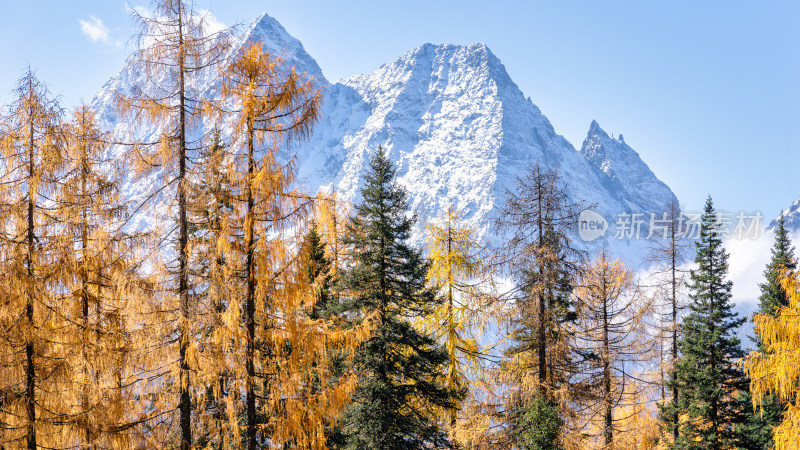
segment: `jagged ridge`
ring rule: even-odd
[[[557,167],[568,181],[571,198],[592,206],[610,222],[613,237],[615,216],[622,212],[655,212],[675,195],[649,169],[636,152],[621,140],[611,139],[594,121],[580,152],[554,130],[549,121],[512,80],[502,63],[485,45],[425,44],[370,74],[358,75],[330,84],[315,61],[277,21],[266,14],[254,22],[237,45],[256,39],[316,79],[325,92],[323,117],[308,140],[292,146],[297,155],[298,183],[311,192],[335,188],[342,198],[355,202],[368,156],[381,144],[399,168],[399,180],[409,189],[411,206],[420,218],[413,240],[424,243],[424,224],[452,206],[463,209],[468,223],[477,229],[481,237],[490,238],[493,220],[492,212],[507,190],[514,189],[514,180],[536,162],[546,167]],[[119,120],[111,102],[113,90],[127,90],[144,83],[135,66],[130,64],[101,90],[93,103],[118,139],[150,139],[158,132],[152,129],[133,129]],[[586,243],[587,248],[607,242],[616,253],[632,255],[643,243],[611,240]],[[145,227],[156,222],[154,211],[160,211],[162,220],[169,212],[167,195],[146,213],[136,226]],[[148,181],[128,179],[126,191],[131,198],[141,200],[148,189]],[[212,97],[218,95],[217,80],[210,74],[195,88]],[[199,124],[198,132],[209,129],[212,124]]]

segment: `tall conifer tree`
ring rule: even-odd
[[[147,414],[133,402],[139,386],[134,361],[137,350],[142,353],[138,324],[130,326],[140,311],[142,288],[148,284],[137,272],[136,251],[143,243],[145,235],[123,233],[120,229],[127,217],[127,209],[120,196],[117,182],[108,175],[103,166],[113,167],[113,162],[104,157],[109,137],[97,127],[94,111],[84,105],[76,109],[67,128],[66,170],[60,182],[60,189],[54,197],[57,201],[56,215],[64,226],[59,237],[63,251],[61,262],[63,297],[58,300],[69,325],[65,328],[70,356],[64,364],[68,369],[67,387],[61,393],[74,426],[73,434],[63,432],[64,442],[74,439],[85,448],[124,448],[132,445],[130,428]]]
[[[785,226],[785,220],[782,214],[778,220],[775,230],[775,240],[771,252],[771,259],[765,270],[764,275],[766,279],[765,283],[760,284],[761,292],[759,299],[759,304],[758,313],[765,314],[776,315],[778,308],[789,306],[788,296],[785,290],[780,283],[781,270],[794,270],[796,267],[796,261],[792,244]],[[759,349],[763,349],[763,344],[759,341]]]
[[[732,282],[726,279],[728,268],[728,255],[722,246],[722,228],[710,196],[701,219],[700,237],[696,244],[696,269],[690,273],[690,311],[681,322],[681,337],[678,343],[680,354],[668,387],[677,385],[681,396],[673,399],[662,408],[662,419],[669,427],[676,412],[680,416],[678,435],[670,448],[679,449],[709,449],[731,448],[738,445],[739,439],[735,430],[741,419],[741,403],[736,399],[747,386],[738,362],[744,355],[735,330],[745,322],[732,309],[731,294]]]
[[[14,91],[14,98],[0,132],[0,148],[2,152],[0,179],[0,221],[3,225],[0,235],[0,266],[5,290],[0,311],[0,327],[3,331],[0,355],[0,389],[4,398],[0,411],[0,440],[19,447],[33,450],[54,444],[63,417],[58,417],[63,408],[57,394],[61,388],[58,383],[63,374],[64,347],[59,344],[65,324],[63,316],[57,313],[55,296],[58,283],[58,262],[62,249],[57,244],[59,227],[50,211],[51,201],[64,170],[65,155],[61,109],[42,82],[29,70],[19,81]]]
[[[480,283],[488,276],[488,268],[479,257],[480,248],[473,229],[463,224],[461,211],[448,210],[438,223],[428,225],[428,247],[431,264],[428,274],[428,279],[431,285],[444,299],[444,303],[437,307],[431,315],[423,319],[420,323],[422,330],[435,336],[445,347],[448,353],[449,362],[444,377],[446,386],[453,390],[466,389],[469,385],[469,375],[478,373],[480,369],[482,353],[477,340],[480,330],[477,323],[479,304],[482,295]],[[458,413],[462,405],[443,412],[442,417],[448,421],[452,433],[455,429]]]
[[[764,272],[766,281],[760,285],[761,293],[759,300],[759,307],[756,313],[776,317],[781,309],[789,306],[789,296],[780,281],[782,271],[792,271],[796,269],[796,261],[793,247],[790,240],[783,215],[780,215],[775,230],[775,239],[771,252],[771,259]],[[763,449],[773,448],[773,429],[782,422],[784,405],[775,395],[766,394],[761,397],[760,408],[754,411],[750,404],[752,401],[748,391],[741,399],[744,404],[746,422],[742,427],[741,431],[743,435],[747,436],[752,448]],[[771,353],[762,340],[760,332],[757,328],[755,341],[759,352],[764,353]]]
[[[651,303],[642,297],[631,270],[618,260],[611,262],[604,251],[587,267],[575,293],[580,305],[576,340],[580,348],[590,351],[592,356],[588,359],[579,376],[590,393],[589,398],[581,404],[583,412],[590,426],[587,433],[597,446],[602,442],[602,448],[612,448],[638,432],[627,419],[633,411],[645,409],[644,400],[647,394],[635,382],[640,379],[636,367],[645,364],[654,346],[653,338],[648,337],[646,320],[651,312]]]
[[[436,411],[455,407],[462,394],[444,386],[439,375],[444,371],[447,363],[447,353],[432,337],[421,333],[411,325],[410,320],[429,313],[437,304],[437,298],[432,290],[426,287],[426,275],[429,265],[419,251],[407,243],[413,222],[407,215],[407,192],[395,182],[396,170],[381,147],[372,158],[362,191],[363,201],[356,209],[357,214],[348,225],[344,241],[351,256],[350,264],[341,271],[345,314],[357,321],[374,321],[376,328],[372,337],[362,345],[355,358],[355,368],[359,381],[351,404],[345,412],[342,427],[348,449],[400,449],[443,448],[451,445],[445,432],[437,426]]]
[[[580,433],[564,415],[569,409],[569,404],[576,392],[571,381],[581,357],[576,351],[573,328],[576,315],[572,294],[584,254],[575,248],[570,235],[577,223],[580,206],[571,201],[565,181],[556,169],[548,170],[536,163],[526,175],[516,180],[516,189],[506,193],[507,198],[499,213],[498,225],[500,230],[509,232],[510,237],[505,254],[507,269],[516,282],[511,301],[503,317],[509,328],[508,344],[498,376],[507,386],[500,401],[504,406],[502,414],[508,427],[501,427],[501,440],[513,436],[523,416],[530,416],[526,410],[533,405],[538,408],[540,398],[557,408],[562,416],[562,439],[568,427]]]
[[[654,277],[660,287],[661,307],[661,324],[659,332],[660,379],[661,397],[664,401],[669,396],[676,399],[679,395],[678,386],[673,384],[669,395],[666,390],[666,381],[678,356],[679,313],[683,310],[685,306],[681,295],[685,287],[685,271],[680,268],[685,262],[691,246],[691,241],[683,233],[681,229],[683,225],[683,216],[678,201],[672,201],[666,207],[660,220],[661,224],[661,236],[655,235],[656,229],[649,230],[655,236],[647,260],[651,265]],[[677,435],[678,416],[677,412],[672,418],[671,430],[673,440]],[[665,349],[667,349],[668,359],[664,360]]]
[[[196,391],[191,375],[197,368],[192,366],[196,352],[196,333],[193,326],[197,306],[192,304],[193,288],[190,283],[189,206],[193,193],[190,188],[188,175],[192,167],[193,156],[203,142],[193,131],[210,99],[205,98],[194,87],[194,81],[206,71],[216,69],[228,47],[228,35],[224,33],[207,33],[203,16],[195,12],[191,2],[184,0],[153,0],[155,12],[150,16],[133,11],[134,20],[140,25],[140,49],[134,54],[134,60],[146,75],[149,83],[131,90],[128,94],[118,92],[117,99],[120,112],[126,117],[140,123],[156,125],[160,135],[157,143],[137,143],[132,160],[137,162],[139,172],[159,172],[162,186],[154,186],[154,191],[174,192],[177,209],[176,227],[168,233],[167,239],[174,244],[175,257],[170,259],[169,270],[172,276],[165,284],[167,303],[176,301],[177,305],[165,305],[167,309],[177,310],[176,329],[164,330],[165,341],[177,343],[176,369],[172,375],[178,379],[156,384],[156,389],[169,388],[177,391],[167,393],[177,398],[178,429],[172,431],[178,434],[179,449],[188,450],[193,446],[192,427],[192,398]],[[154,367],[161,367],[161,362],[155,362]]]

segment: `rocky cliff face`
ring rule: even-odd
[[[467,222],[478,230],[480,237],[491,240],[494,209],[513,186],[516,179],[537,162],[547,168],[558,168],[567,182],[571,200],[583,202],[608,220],[610,227],[605,239],[580,244],[590,250],[604,244],[637,265],[643,241],[614,240],[614,223],[619,212],[658,212],[675,197],[622,138],[612,139],[593,121],[580,152],[558,133],[532,101],[524,96],[495,55],[484,44],[460,45],[422,45],[370,74],[354,76],[331,84],[299,41],[267,14],[254,22],[231,50],[231,55],[249,40],[262,41],[271,52],[282,55],[295,69],[312,75],[325,93],[324,114],[309,139],[291,144],[288,150],[296,156],[298,183],[309,192],[335,189],[340,197],[354,202],[370,155],[381,144],[398,166],[400,181],[409,191],[411,207],[420,217],[413,238],[418,244],[424,243],[424,225],[450,207],[463,208]],[[148,82],[134,64],[129,64],[99,92],[94,102],[102,120],[119,140],[153,140],[163,131],[155,127],[134,127],[120,120],[113,107],[113,92],[148,88]],[[170,216],[172,195],[165,193],[142,210],[136,226],[147,227]],[[192,89],[210,97],[218,96],[219,81],[215,72],[206,72],[193,80]],[[126,193],[135,202],[144,201],[154,180],[126,178]],[[199,122],[193,131],[199,135],[215,124]]]

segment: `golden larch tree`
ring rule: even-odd
[[[0,236],[0,250],[3,293],[0,326],[3,330],[0,369],[0,415],[0,440],[11,445],[33,449],[57,445],[64,404],[59,397],[65,374],[64,360],[66,349],[61,338],[66,322],[55,299],[58,283],[58,264],[63,249],[55,243],[61,228],[51,214],[52,200],[63,172],[64,158],[64,145],[61,108],[45,87],[30,70],[17,82],[14,98],[3,121],[0,142],[3,156],[0,177],[0,222],[3,226]]]
[[[117,103],[121,114],[137,123],[158,126],[159,138],[154,142],[141,142],[134,146],[130,158],[139,174],[157,172],[161,186],[153,186],[154,193],[174,191],[177,210],[176,227],[168,232],[165,241],[173,244],[175,256],[169,258],[168,270],[171,276],[164,283],[169,294],[164,301],[174,302],[176,296],[177,308],[165,304],[163,310],[177,309],[177,322],[166,318],[165,323],[177,326],[177,337],[173,337],[176,331],[165,330],[165,340],[177,344],[176,368],[170,374],[177,382],[166,381],[155,384],[166,389],[176,389],[180,448],[186,450],[192,446],[192,400],[193,390],[190,375],[197,367],[191,367],[196,351],[191,345],[196,339],[196,332],[193,327],[195,307],[192,303],[193,288],[190,284],[188,206],[193,193],[189,188],[188,176],[193,156],[204,141],[195,130],[210,99],[203,98],[196,88],[196,81],[205,71],[214,69],[221,62],[228,47],[228,33],[207,33],[204,18],[194,11],[191,3],[183,0],[159,0],[154,3],[155,9],[151,16],[134,13],[134,19],[140,24],[140,48],[135,54],[132,61],[144,74],[148,84],[134,88],[129,94],[117,93]],[[160,363],[154,362],[153,367],[160,367]]]
[[[755,314],[753,319],[756,332],[763,346],[764,351],[752,351],[746,358],[744,364],[745,373],[750,377],[750,390],[754,407],[758,408],[767,394],[775,395],[782,403],[787,405],[784,411],[782,422],[772,431],[775,450],[788,450],[797,448],[800,443],[800,405],[797,386],[800,382],[800,302],[800,282],[796,271],[785,270],[780,277],[780,283],[787,295],[788,306],[777,307],[774,314]]]
[[[454,392],[469,388],[471,375],[475,378],[481,371],[483,351],[477,340],[483,329],[480,319],[480,303],[484,301],[485,296],[483,291],[490,280],[489,267],[482,262],[481,248],[473,229],[463,225],[462,212],[450,208],[440,220],[427,226],[428,238],[428,257],[431,263],[427,276],[428,281],[444,298],[444,302],[436,307],[432,313],[419,321],[418,326],[441,342],[447,351],[449,360],[443,383]],[[451,428],[455,427],[461,404],[443,412],[443,416]]]
[[[134,381],[139,374],[132,369],[137,332],[133,326],[146,282],[136,272],[137,251],[143,244],[145,236],[127,234],[120,231],[128,215],[116,181],[109,176],[115,166],[107,157],[109,135],[98,128],[94,111],[84,105],[76,108],[66,129],[65,171],[59,182],[56,213],[63,226],[59,239],[59,248],[65,249],[60,262],[62,290],[58,300],[67,323],[65,344],[73,346],[68,351],[71,356],[65,362],[70,376],[61,395],[70,406],[69,411],[74,427],[70,438],[82,448],[126,448],[133,444],[127,431],[143,414],[133,400],[138,386]]]
[[[236,226],[240,218],[239,197],[238,190],[233,181],[235,160],[219,129],[214,129],[209,137],[207,147],[200,152],[200,157],[192,173],[192,188],[195,195],[189,203],[190,234],[189,238],[191,275],[190,279],[195,287],[195,300],[198,312],[194,323],[199,337],[197,377],[202,389],[197,392],[197,413],[193,421],[199,433],[197,440],[213,447],[229,448],[241,445],[236,406],[232,404],[236,399],[232,378],[235,373],[233,366],[237,345],[243,338],[239,325],[241,318],[241,305],[239,300],[243,295],[244,286],[238,275],[243,268],[241,257],[240,231]]]
[[[629,413],[637,413],[647,407],[644,403],[636,405],[635,401],[647,399],[641,383],[635,383],[642,377],[637,375],[644,363],[652,357],[654,341],[647,333],[646,319],[651,312],[651,305],[641,294],[635,282],[632,271],[618,260],[611,261],[603,250],[600,255],[587,267],[575,291],[578,316],[576,331],[576,343],[585,352],[590,355],[583,364],[576,380],[587,392],[581,403],[582,417],[588,423],[587,432],[600,438],[593,443],[599,448],[609,449],[618,448],[623,436],[632,431],[626,428],[631,423],[620,420],[619,409],[627,408]]]
[[[291,162],[283,165],[276,154],[279,142],[293,136],[303,136],[309,133],[318,116],[321,97],[314,87],[312,80],[303,79],[292,70],[288,75],[280,72],[285,69],[281,59],[271,57],[260,44],[251,43],[241,51],[223,74],[222,98],[231,101],[241,109],[231,113],[235,116],[234,135],[235,143],[241,146],[244,154],[240,159],[244,170],[240,172],[244,205],[243,236],[245,294],[242,310],[245,327],[245,341],[246,445],[249,450],[257,447],[256,398],[256,325],[257,253],[263,258],[260,262],[266,276],[271,279],[281,248],[284,243],[281,238],[259,240],[256,234],[257,223],[271,231],[279,233],[298,223],[299,214],[290,214],[299,207],[299,196],[288,195],[293,176]]]
[[[263,442],[302,448],[320,449],[326,446],[325,424],[333,422],[346,403],[354,383],[353,377],[341,377],[341,383],[330,382],[335,375],[327,361],[331,356],[351,353],[367,332],[366,326],[344,331],[332,326],[327,320],[310,318],[318,290],[307,276],[306,260],[301,246],[305,221],[313,203],[312,198],[294,189],[294,161],[287,151],[284,156],[281,151],[289,140],[306,137],[319,116],[322,97],[315,80],[288,67],[280,56],[268,54],[260,43],[249,43],[243,47],[223,73],[221,116],[233,118],[232,146],[236,161],[234,183],[238,188],[240,219],[235,225],[240,235],[243,291],[241,310],[243,344],[236,367],[244,384],[238,387],[244,394],[244,447],[254,449]]]

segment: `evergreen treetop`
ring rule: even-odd
[[[759,307],[756,313],[777,316],[779,308],[789,306],[789,300],[786,290],[781,286],[780,279],[783,270],[794,270],[796,266],[794,251],[785,226],[785,220],[782,214],[778,220],[775,230],[775,239],[771,252],[771,258],[764,272],[765,282],[760,284],[761,294],[759,298]],[[767,394],[761,396],[760,409],[756,410],[752,407],[752,397],[747,393],[740,398],[744,405],[746,422],[742,429],[743,435],[747,436],[749,444],[746,448],[767,449],[773,448],[772,430],[783,421],[783,410],[785,406],[775,395]],[[769,353],[759,334],[753,339],[761,353]]]
[[[681,393],[678,399],[674,399],[663,408],[664,420],[669,423],[676,410],[682,418],[679,424],[679,435],[670,448],[685,449],[709,449],[730,448],[738,446],[737,425],[741,420],[741,403],[736,398],[747,386],[738,361],[745,356],[735,330],[745,321],[732,310],[731,294],[732,282],[726,279],[728,268],[728,255],[722,246],[721,225],[710,197],[706,203],[701,220],[700,238],[696,243],[696,269],[690,272],[690,311],[684,318],[681,325],[682,336],[679,342],[680,356],[676,362],[673,376],[669,383],[671,388],[676,383]]]
[[[787,269],[792,270],[796,268],[796,262],[793,248],[786,229],[784,216],[780,215],[775,230],[775,241],[771,250],[771,259],[764,272],[766,282],[759,285],[762,293],[759,298],[759,313],[771,314],[774,315],[777,308],[788,306],[788,300],[786,292],[780,285],[779,280],[780,273],[782,269]]]
[[[426,275],[429,265],[419,250],[411,247],[407,242],[414,219],[407,215],[407,193],[395,180],[396,172],[384,150],[380,147],[371,161],[362,192],[363,202],[356,207],[357,215],[348,225],[343,243],[350,248],[351,262],[342,270],[343,303],[345,313],[355,321],[372,320],[375,326],[373,335],[356,354],[354,370],[358,374],[359,382],[341,425],[348,449],[401,449],[446,448],[451,446],[450,441],[435,419],[437,410],[453,407],[464,394],[449,389],[442,384],[440,374],[444,371],[447,360],[447,352],[430,336],[423,334],[411,325],[408,319],[429,313],[439,301],[432,290],[426,287]]]

